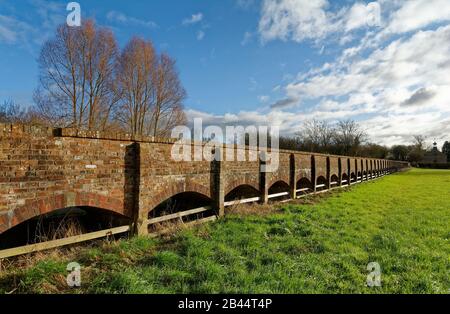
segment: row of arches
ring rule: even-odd
[[[296,180],[294,189],[286,180],[279,180],[271,184],[268,188],[267,192],[269,196],[274,195],[278,195],[273,199],[280,200],[289,199],[293,188],[298,196],[327,190],[334,187],[360,182],[364,179],[368,179],[368,171],[357,172],[345,172],[340,174],[336,173],[331,174],[328,179],[323,175],[316,177],[313,183],[308,177],[302,177],[298,180]],[[156,217],[165,214],[169,214],[178,211],[182,211],[201,206],[207,206],[212,200],[202,194],[193,192],[184,192],[171,197],[170,200],[162,203],[154,210],[149,213],[149,217]],[[224,201],[227,203],[244,199],[256,199],[261,197],[262,192],[255,187],[255,183],[241,182],[232,188],[225,194]],[[168,210],[166,204],[180,204]],[[181,201],[184,199],[189,199],[189,202]]]
[[[311,155],[311,177],[298,177],[295,162],[295,158],[292,154],[290,161],[291,165],[291,177],[294,181],[279,180],[267,187],[267,195],[277,195],[274,199],[278,201],[291,198],[293,193],[297,196],[323,191],[339,186],[350,184],[369,179],[382,174],[382,170],[368,170],[373,168],[372,160],[360,160],[355,160],[355,165],[351,165],[351,159],[343,158],[338,158],[338,172],[331,169],[330,156],[326,160],[326,172],[316,176],[315,166],[316,164],[315,157]],[[62,217],[66,217],[68,212],[73,216],[81,215],[83,224],[80,228],[88,232],[130,223],[133,218],[122,215],[115,211],[80,203],[74,207],[49,210],[48,214],[32,217],[19,223],[0,235],[0,243],[4,243],[1,249],[12,245],[33,243],[36,239],[37,227],[52,221],[57,221]],[[149,209],[147,218],[149,219],[201,207],[213,207],[213,200],[207,193],[208,187],[203,186],[198,189],[185,190],[181,188],[172,195],[165,195],[164,199],[160,199],[155,207]],[[227,202],[251,198],[256,199],[261,197],[261,191],[255,183],[243,182],[234,187],[224,195],[224,201]],[[213,209],[182,219],[196,219],[214,214]],[[24,236],[17,237],[18,233]],[[365,169],[362,171],[357,169]]]

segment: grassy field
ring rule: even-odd
[[[291,204],[275,206],[270,211],[266,208],[259,213],[257,205],[250,208],[251,213],[243,214],[245,207],[240,208],[215,223],[204,225],[194,230],[183,230],[171,238],[161,239],[134,238],[113,243],[102,243],[85,247],[52,252],[32,258],[22,258],[10,264],[4,262],[0,278],[0,293],[269,293],[450,293],[450,170],[412,170],[406,173],[396,174],[371,182],[352,187],[350,191],[341,191],[314,197]],[[74,289],[68,288],[65,281],[67,273],[66,266],[71,260],[82,264],[82,287]],[[366,287],[367,266],[368,262],[378,262],[381,267],[382,287]]]

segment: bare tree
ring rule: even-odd
[[[172,128],[176,125],[185,122],[185,116],[182,103],[186,96],[185,92],[179,80],[174,60],[164,53],[158,57],[151,42],[135,37],[126,46],[118,60],[116,77],[118,97],[120,105],[118,114],[118,118],[132,135],[169,136]]]
[[[313,119],[314,120],[309,120],[304,123],[300,132],[296,133],[298,137],[302,143],[303,149],[314,152],[319,152],[324,153],[329,152],[333,143],[333,135],[334,131],[332,126],[326,121],[321,121]]]
[[[124,124],[126,128],[133,136],[146,134],[146,121],[150,112],[155,96],[155,90],[154,85],[155,77],[156,59],[154,47],[150,41],[146,41],[140,38],[135,37],[126,45],[119,58],[117,64],[116,79],[118,96],[120,105],[117,118]]]
[[[5,100],[0,106],[0,123],[9,123],[32,124],[37,124],[42,125],[46,124],[44,120],[39,113],[35,111],[35,108],[31,107],[26,107],[19,104],[10,99],[11,100]]]
[[[117,53],[117,45],[113,34],[110,30],[103,28],[98,28],[92,20],[85,20],[81,27],[70,27],[65,24],[58,26],[55,38],[49,40],[43,45],[39,59],[40,76],[39,78],[40,84],[35,93],[35,101],[40,111],[51,123],[66,126],[90,129],[106,129],[110,119],[112,108],[115,103],[113,88],[114,61]]]
[[[424,151],[425,149],[426,137],[425,137],[421,135],[414,135],[413,137],[414,141],[414,145],[417,150],[420,151]]]
[[[22,107],[11,100],[6,100],[1,104],[0,105],[0,123],[23,123],[26,118],[26,111]]]
[[[367,135],[365,131],[361,129],[360,125],[356,122],[352,120],[346,120],[338,122],[334,132],[335,142],[337,149],[337,153],[345,155],[351,155],[353,156],[359,154],[359,149],[362,143],[366,142]]]
[[[169,136],[171,129],[177,125],[185,122],[186,118],[183,109],[182,101],[186,98],[186,93],[180,82],[175,66],[175,61],[166,54],[163,53],[159,58],[156,71],[155,80],[155,102],[153,107],[151,120],[149,124],[152,130],[148,132],[154,136]]]

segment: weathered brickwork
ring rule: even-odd
[[[147,219],[149,212],[170,197],[183,192],[196,192],[208,197],[219,213],[223,213],[224,197],[236,188],[246,185],[260,192],[262,201],[267,201],[267,194],[272,185],[281,182],[290,187],[290,195],[294,195],[302,179],[306,179],[314,189],[319,179],[324,180],[329,188],[331,177],[338,178],[338,186],[342,177],[361,174],[378,175],[387,171],[394,171],[408,166],[408,164],[384,160],[355,158],[279,150],[279,169],[272,173],[260,173],[261,163],[256,147],[227,147],[237,155],[243,152],[244,160],[212,162],[194,160],[194,150],[205,147],[203,143],[190,143],[192,161],[177,162],[170,157],[174,140],[143,137],[133,138],[126,134],[109,134],[68,129],[57,129],[22,125],[0,124],[0,234],[28,219],[66,207],[79,206],[89,206],[108,210],[139,221]]]

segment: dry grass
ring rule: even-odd
[[[82,234],[86,232],[79,220],[77,216],[69,216],[68,214],[58,221],[52,221],[46,225],[44,222],[44,216],[41,216],[36,227],[33,242],[38,243],[54,240],[60,239],[68,237],[75,236]]]
[[[248,203],[246,204],[236,204],[225,208],[225,215],[229,215],[250,216],[248,215],[264,216],[275,213],[280,211],[279,207],[271,204]]]

